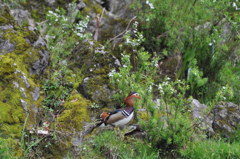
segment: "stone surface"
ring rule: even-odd
[[[116,59],[102,46],[97,43],[90,41],[86,41],[86,42],[79,44],[75,51],[73,53],[73,58],[70,58],[70,62],[68,63],[72,63],[74,67],[76,67],[81,68],[82,72],[85,76],[82,81],[79,87],[78,86],[78,91],[82,94],[88,99],[90,99],[94,102],[99,104],[103,106],[108,106],[113,104],[111,99],[113,92],[109,83],[108,73],[109,73],[111,69],[115,67],[115,63]],[[100,52],[99,51],[99,47],[100,49],[101,47]]]
[[[199,127],[204,131],[206,132],[208,136],[212,136],[214,133],[214,131],[212,127],[213,119],[213,114],[208,110],[206,105],[205,104],[201,104],[198,100],[194,99],[193,98],[192,105],[192,117],[194,121],[198,124],[198,128]]]
[[[16,23],[19,25],[24,24],[22,23],[27,23],[28,25],[28,29],[32,31],[36,30],[36,26],[35,22],[31,17],[31,15],[29,11],[28,10],[18,9],[11,9],[10,14],[11,12],[11,14],[14,18]]]
[[[26,114],[28,111],[28,104],[25,100],[21,99],[20,99],[22,106]]]
[[[2,54],[6,54],[11,52],[15,50],[15,45],[13,44],[8,40],[4,41],[6,40],[0,39],[0,56]]]
[[[33,92],[31,92],[32,96],[32,98],[35,102],[36,101],[39,99],[40,95],[40,89],[41,88],[35,87]]]
[[[56,1],[57,0],[45,0],[46,3],[48,3],[48,5],[53,6]]]
[[[34,62],[32,67],[30,68],[30,72],[31,74],[35,74],[39,75],[43,72],[44,72],[45,69],[48,65],[49,56],[48,51],[42,50],[44,51],[40,50],[39,51],[40,56],[41,54],[41,58]]]
[[[230,102],[226,102],[228,103],[222,103],[218,105],[216,105],[212,111],[213,115],[214,113],[213,124],[213,128],[215,132],[219,133],[223,136],[226,137],[230,137],[231,133],[233,133],[236,128],[240,126],[240,106]]]
[[[86,4],[82,1],[84,0],[79,0],[79,4],[78,2],[77,7],[79,10],[83,10],[86,6]]]
[[[240,109],[239,105],[229,102],[222,103],[215,106],[214,107],[211,111],[209,110],[208,109],[206,105],[202,104],[197,100],[193,98],[192,105],[193,109],[192,110],[192,117],[196,124],[197,122],[198,124],[199,129],[200,128],[205,132],[206,132],[208,136],[220,135],[224,137],[229,138],[231,135],[236,129],[236,128],[240,126]]]
[[[88,4],[86,4],[86,9],[89,9],[94,6],[95,10],[91,10],[91,12],[86,13],[90,16],[91,21],[89,23],[88,27],[88,31],[93,32],[93,36],[96,31],[98,32],[98,38],[95,38],[99,40],[99,41],[107,39],[112,38],[121,33],[125,30],[129,22],[134,16],[129,6],[132,2],[132,0],[117,1],[103,0],[94,0],[89,2],[92,2]]]

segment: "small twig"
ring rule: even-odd
[[[113,38],[109,40],[111,41],[110,42],[123,35],[127,32],[131,23],[134,19],[136,19],[137,16],[134,16],[129,22],[125,30]]]
[[[103,15],[105,11],[105,8],[104,8],[101,14],[101,16],[99,20],[101,22]]]
[[[105,9],[106,8],[104,8],[101,14],[101,17],[98,13],[96,16],[96,26],[95,30],[94,39],[96,42],[98,39],[99,33],[99,29],[101,22]]]
[[[167,31],[157,36],[157,39],[159,39],[163,37],[167,36],[169,31]]]

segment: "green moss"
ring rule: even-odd
[[[22,152],[21,148],[16,140],[9,138],[7,139],[0,137],[0,158],[7,159],[17,159],[17,155],[19,158],[22,154]]]
[[[36,34],[23,26],[19,26],[15,25],[13,29],[11,29],[4,31],[4,40],[10,40],[15,46],[15,50],[12,52],[4,55],[0,55],[0,61],[1,65],[0,70],[0,76],[1,80],[0,87],[0,124],[2,125],[0,129],[2,135],[6,136],[10,136],[14,138],[20,138],[22,129],[21,127],[25,118],[24,111],[20,99],[25,100],[30,107],[30,103],[38,106],[40,105],[39,101],[32,101],[31,93],[35,87],[39,87],[39,82],[37,78],[29,75],[29,69],[32,65],[40,56],[37,49],[33,48],[29,42],[25,39],[29,39],[30,42],[34,42],[37,38]],[[31,87],[26,89],[26,82],[22,79],[23,73]],[[20,88],[24,88],[27,98],[23,98]],[[8,19],[12,19],[10,14],[6,14],[3,16]],[[13,82],[18,83],[19,87],[15,89]],[[32,122],[35,120],[29,120]],[[2,13],[0,16],[4,15]],[[4,11],[0,11],[1,13]]]
[[[5,6],[6,7],[2,7],[0,11],[0,25],[4,25],[8,24],[13,23],[13,19],[14,20],[10,13],[10,12],[9,8]]]
[[[2,80],[8,80],[8,79],[13,77],[14,76],[13,74],[15,70],[14,64],[13,66],[14,61],[13,59],[7,56],[0,55],[0,61],[1,65],[0,70],[0,76]]]
[[[83,13],[82,11],[83,15],[86,15],[90,13],[88,12],[93,12],[97,14],[102,14],[102,7],[100,5],[93,1],[89,0],[84,0],[85,5],[86,3],[86,8],[84,8]]]
[[[12,31],[14,30],[9,30],[5,35],[5,39],[12,41],[10,42],[16,45],[16,49],[15,49],[14,53],[18,54],[22,53],[30,47],[30,44],[28,43],[27,42],[25,39],[24,35],[20,32]]]
[[[0,16],[0,23],[1,25],[9,23],[9,20],[3,16]]]
[[[106,67],[101,68],[103,67],[95,69],[93,72],[96,74],[101,74],[105,75],[109,73],[110,69],[109,67],[105,66]]]
[[[58,117],[58,121],[60,122],[62,128],[67,131],[71,131],[72,129],[73,128],[77,130],[81,130],[83,125],[82,122],[87,121],[89,121],[90,117],[89,119],[88,106],[91,104],[89,100],[87,100],[80,95],[77,91],[73,91],[70,96],[67,100],[64,105],[64,109],[65,109],[62,114]]]
[[[38,37],[37,33],[28,30],[27,25],[22,25],[20,26],[14,23],[14,20],[9,13],[8,9],[5,10],[0,10],[0,25],[5,25],[11,23],[14,27],[7,30],[0,31],[0,36],[1,34],[3,40],[7,41],[8,40],[15,45],[15,49],[11,52],[6,54],[0,55],[0,61],[1,65],[0,70],[0,130],[0,136],[12,140],[9,146],[14,153],[14,156],[20,157],[22,154],[22,152],[19,141],[22,135],[23,124],[25,119],[25,112],[22,105],[20,99],[24,100],[27,104],[27,108],[29,112],[29,119],[27,124],[28,128],[32,128],[30,126],[36,123],[36,114],[31,110],[30,105],[34,104],[38,107],[41,107],[41,102],[44,96],[40,94],[40,98],[35,102],[32,98],[32,93],[36,87],[40,88],[40,83],[39,76],[35,75],[30,75],[29,69],[32,67],[33,63],[41,58],[38,50],[47,49],[42,47],[36,48],[31,45],[36,41]],[[26,83],[26,79],[30,86],[29,88]],[[24,96],[20,89],[20,88],[24,91]]]
[[[12,137],[19,138],[21,135],[21,130],[22,130],[19,126],[23,121],[25,117],[23,109],[20,102],[21,94],[21,93],[18,89],[14,89],[13,87],[13,83],[12,85],[8,85],[8,87],[3,87],[1,84],[0,87],[1,88],[0,95],[0,124],[2,125],[0,129],[2,134],[6,136],[10,136]]]
[[[149,116],[147,112],[137,112],[137,115],[138,119],[143,119],[141,120],[147,121],[149,118]]]

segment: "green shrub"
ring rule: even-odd
[[[142,125],[147,133],[150,141],[154,147],[158,148],[163,155],[177,155],[179,150],[186,145],[193,135],[193,130],[191,118],[191,113],[190,115],[191,109],[190,104],[191,100],[185,97],[186,91],[188,87],[184,82],[179,80],[175,81],[170,81],[168,77],[164,82],[160,83],[158,87],[159,91],[160,99],[158,106],[157,104],[153,105],[153,108],[149,107],[147,109],[149,112],[149,116],[147,122],[142,121]]]
[[[44,24],[46,28],[44,33],[47,41],[47,46],[49,50],[50,54],[50,73],[48,78],[43,85],[43,89],[45,93],[45,97],[43,101],[43,106],[49,110],[55,113],[59,113],[59,111],[64,101],[68,96],[72,89],[77,87],[79,83],[78,81],[81,81],[74,71],[70,68],[68,59],[73,50],[79,43],[79,41],[85,40],[90,37],[90,34],[85,31],[90,17],[82,17],[81,21],[78,21],[78,23],[73,23],[75,22],[75,18],[79,18],[79,12],[76,8],[76,4],[73,2],[68,5],[68,11],[61,8],[54,11],[49,11],[46,17],[46,21]]]
[[[118,70],[114,69],[108,74],[110,79],[110,81],[117,91],[113,98],[117,99],[121,104],[122,99],[130,92],[134,91],[140,93],[142,99],[140,103],[135,106],[142,105],[142,107],[147,107],[152,101],[152,94],[154,82],[154,78],[156,75],[157,68],[156,65],[159,58],[155,56],[151,58],[151,55],[140,46],[141,42],[145,40],[144,39],[141,33],[137,31],[136,27],[137,21],[133,30],[134,35],[133,33],[132,37],[129,31],[124,37],[125,42],[120,47],[123,51],[121,61],[121,66]],[[128,50],[123,50],[126,49]]]
[[[63,101],[67,98],[70,93],[72,89],[72,84],[68,83],[61,83],[60,81],[54,80],[46,80],[43,86],[43,89],[45,93],[45,97],[43,101],[43,106],[52,112],[55,112],[55,114],[57,110],[61,109],[61,107],[63,103]]]
[[[209,102],[214,99],[219,89],[227,84],[234,90],[234,97],[230,100],[239,103],[239,99],[237,94],[239,94],[239,64],[234,57],[239,57],[239,50],[235,43],[239,43],[239,35],[238,31],[240,27],[240,20],[236,6],[240,6],[240,2],[235,0],[209,1],[182,0],[178,1],[172,0],[151,0],[145,1],[141,0],[134,3],[133,8],[138,14],[140,24],[145,40],[143,43],[144,47],[151,53],[156,52],[159,56],[164,57],[175,54],[179,52],[183,55],[182,64],[177,77],[188,80],[190,87],[190,94],[203,102]],[[230,30],[232,35],[231,37],[225,35],[226,30]],[[229,28],[226,28],[225,24],[229,24]]]
[[[133,36],[127,35],[124,37],[127,38],[125,44],[130,44],[129,48],[135,48],[136,50],[135,58],[125,52],[122,57],[122,67],[120,67],[118,71],[114,70],[108,74],[112,83],[117,89],[118,91],[114,97],[120,100],[131,91],[137,91],[142,96],[142,100],[138,101],[136,108],[142,108],[146,109],[146,118],[142,119],[138,118],[143,128],[147,133],[148,142],[150,142],[152,146],[162,152],[171,153],[178,150],[187,143],[188,140],[192,137],[193,131],[191,123],[190,114],[191,109],[189,104],[190,100],[185,97],[188,86],[181,80],[171,81],[169,77],[164,80],[159,80],[157,77],[157,69],[156,64],[158,60],[157,56],[151,59],[149,53],[142,48],[135,46],[140,46],[138,41],[137,43]],[[154,102],[155,97],[156,98],[160,99],[160,105]],[[132,63],[131,59],[135,59],[134,63]]]

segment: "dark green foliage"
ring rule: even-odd
[[[66,83],[62,83],[58,80],[46,80],[43,86],[43,89],[45,93],[45,97],[43,101],[43,106],[50,109],[52,111],[56,111],[62,108],[59,107],[63,104],[63,103],[66,98],[67,98],[69,94],[72,90],[72,84]]]
[[[231,135],[229,139],[230,142],[233,142],[240,143],[240,124],[236,129]]]
[[[190,88],[189,94],[208,103],[213,99],[220,88],[227,85],[233,88],[234,96],[231,100],[239,103],[239,99],[237,96],[239,93],[238,83],[239,79],[239,70],[240,72],[239,60],[235,59],[240,56],[238,47],[234,44],[239,42],[239,36],[240,20],[236,7],[240,5],[238,1],[230,1],[226,0],[218,1],[210,1],[182,0],[178,1],[170,0],[155,0],[143,1],[139,0],[133,7],[136,11],[141,9],[141,12],[138,12],[140,20],[140,27],[146,40],[143,43],[146,49],[152,52],[157,52],[158,55],[163,56],[168,56],[177,52],[181,52],[183,56],[182,65],[178,73],[178,78],[185,79],[189,82]],[[230,78],[232,82],[228,82]]]
[[[188,141],[189,141],[193,134],[193,130],[192,123],[190,117],[191,108],[189,103],[191,100],[185,99],[186,91],[188,87],[185,83],[181,81],[177,81],[173,82],[168,80],[166,80],[159,84],[160,103],[153,105],[154,109],[148,106],[149,114],[148,121],[146,122],[143,121],[142,124],[148,135],[148,137],[153,146],[159,149],[162,155],[171,155],[176,156],[181,148],[186,145]]]
[[[45,34],[47,39],[47,45],[50,52],[50,59],[51,63],[50,68],[51,74],[48,81],[47,79],[44,83],[43,88],[45,92],[45,98],[43,101],[43,105],[56,113],[57,110],[58,114],[62,108],[60,107],[68,96],[74,87],[72,81],[75,81],[76,75],[69,67],[67,58],[72,52],[75,46],[79,43],[78,41],[86,39],[89,35],[84,33],[86,26],[88,22],[88,18],[84,18],[77,24],[73,23],[78,12],[76,9],[76,3],[70,3],[68,12],[64,9],[61,8],[54,11],[49,11],[46,17],[47,22],[45,24],[47,27]]]
[[[137,52],[135,60],[136,68],[134,69],[131,63],[131,56],[124,54],[121,59],[122,65],[118,71],[113,70],[109,75],[113,84],[117,87],[118,91],[114,97],[119,99],[131,91],[136,91],[142,96],[142,100],[137,102],[134,108],[142,108],[147,109],[143,118],[138,117],[138,121],[140,122],[142,127],[147,133],[147,138],[146,143],[150,142],[152,147],[160,152],[161,156],[165,156],[169,155],[176,156],[181,148],[186,144],[193,134],[193,129],[191,124],[190,115],[191,110],[189,100],[185,97],[188,86],[182,81],[178,80],[174,81],[170,81],[170,77],[160,81],[156,77],[156,62],[159,58],[155,57],[152,61],[149,53],[142,48],[139,48]],[[140,44],[135,39],[128,35],[125,35],[126,43],[130,47],[134,48]],[[154,102],[154,98],[160,99],[158,104]]]

